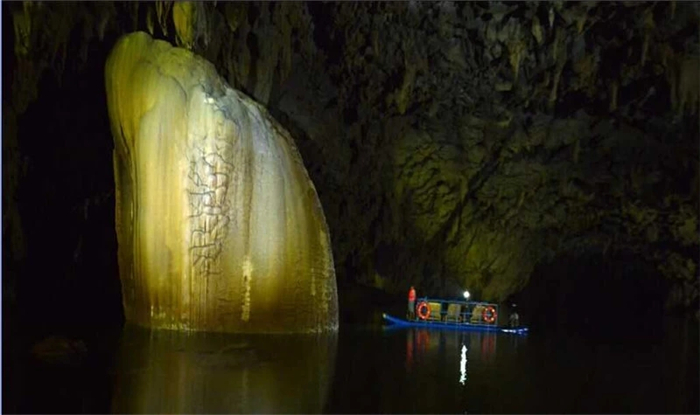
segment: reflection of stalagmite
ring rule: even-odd
[[[211,64],[187,51],[153,39],[145,33],[135,33],[120,39],[108,60],[106,70],[108,105],[115,143],[114,162],[117,197],[116,216],[120,268],[126,318],[140,325],[159,328],[219,331],[319,331],[337,328],[337,293],[329,235],[319,200],[291,137],[260,105],[222,82]]]
[[[323,413],[334,376],[337,345],[337,333],[263,336],[252,334],[183,333],[168,331],[150,331],[127,328],[123,333],[116,356],[111,412],[118,413]]]

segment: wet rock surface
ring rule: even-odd
[[[121,38],[107,61],[105,76],[112,130],[115,135],[116,227],[119,246],[119,263],[126,320],[146,327],[185,330],[237,332],[317,332],[337,329],[337,290],[329,234],[322,208],[291,136],[257,103],[224,83],[210,63],[182,48],[175,48],[141,31]]]

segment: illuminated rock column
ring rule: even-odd
[[[120,38],[106,64],[106,83],[109,113],[115,142],[114,161],[116,188],[116,225],[124,306],[127,320],[146,327],[192,330],[240,332],[301,332],[337,329],[337,293],[330,239],[320,202],[291,137],[260,105],[226,85],[209,62],[187,51],[139,32]]]

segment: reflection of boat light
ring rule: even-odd
[[[463,386],[465,383],[467,378],[466,373],[466,367],[467,359],[466,355],[467,351],[467,347],[463,344],[461,351],[460,372],[461,373],[460,378],[460,382]]]

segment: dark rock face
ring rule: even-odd
[[[331,235],[339,285],[359,283],[399,292],[411,283],[427,294],[450,295],[465,285],[481,298],[500,301],[525,287],[536,265],[563,255],[626,255],[668,277],[672,287],[669,306],[692,306],[698,299],[698,164],[699,80],[698,5],[693,3],[514,2],[418,3],[194,3],[179,21],[165,2],[152,5],[133,3],[13,5],[5,6],[15,28],[12,108],[20,118],[35,96],[41,74],[80,72],[79,64],[100,50],[112,48],[116,36],[136,30],[150,31],[155,37],[189,47],[212,62],[229,83],[265,105],[295,139],[323,206]],[[22,185],[22,162],[4,164],[15,179],[3,202],[9,206]],[[8,145],[24,141],[21,129]],[[26,256],[39,255],[29,241]],[[19,237],[22,228],[5,216]],[[32,220],[20,210],[22,223]]]

